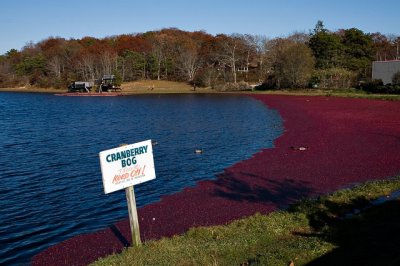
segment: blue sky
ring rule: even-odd
[[[287,35],[295,31],[304,31],[308,33],[315,25],[318,20],[322,20],[326,28],[330,30],[345,29],[355,27],[367,33],[378,31],[385,34],[393,34],[400,35],[399,0],[383,0],[379,1],[363,0],[337,0],[333,1],[299,0],[199,0],[195,1],[171,0],[158,1],[152,0],[67,0],[1,0],[0,31],[0,55],[13,48],[20,50],[24,46],[31,41],[35,43],[51,36],[68,38],[81,38],[85,36],[91,36],[100,38],[118,34],[143,32],[165,28],[174,27],[188,31],[203,30],[211,34],[226,33],[245,33],[265,35],[272,38]]]

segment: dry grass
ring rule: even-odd
[[[68,91],[66,90],[68,89],[62,90],[64,89],[46,88],[28,87],[18,87],[16,88],[0,88],[0,92],[20,92],[33,93],[31,92],[40,93],[60,93]]]
[[[162,80],[158,81],[159,80],[141,80],[139,81],[123,83],[121,87],[123,93],[132,94],[140,94],[163,93],[211,93],[216,91],[209,88],[196,88],[195,92],[190,84],[183,82],[166,81]]]

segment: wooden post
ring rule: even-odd
[[[130,187],[125,188],[128,207],[130,225],[132,236],[132,247],[133,245],[137,246],[141,245],[141,243],[139,225],[137,212],[136,203],[134,191],[134,187],[130,185]]]
[[[137,212],[136,201],[134,192],[134,188],[135,187],[132,186],[125,188],[129,217],[130,226],[131,230],[132,238],[132,246],[137,246],[141,245],[140,233],[139,226],[139,222]],[[120,144],[120,147],[128,145],[126,144]]]

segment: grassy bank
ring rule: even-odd
[[[394,265],[400,263],[400,256],[397,250],[400,240],[400,200],[389,201],[378,205],[369,204],[372,200],[400,189],[400,177],[390,180],[371,182],[348,189],[341,190],[328,196],[324,196],[314,200],[305,200],[291,207],[287,210],[274,212],[268,215],[257,214],[253,216],[233,222],[225,226],[202,227],[189,230],[186,234],[156,241],[150,241],[139,247],[128,248],[123,253],[105,258],[92,265],[287,265],[292,261],[297,265]],[[352,217],[348,217],[349,213],[353,213]]]
[[[363,98],[370,99],[391,100],[400,100],[400,95],[390,94],[378,94],[366,93],[366,92],[354,89],[328,89],[324,90],[316,89],[292,90],[287,90],[283,89],[281,90],[259,91],[251,92],[258,94],[270,94],[287,95],[310,96],[317,96],[340,97]]]

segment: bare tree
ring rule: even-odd
[[[280,85],[281,80],[279,75],[276,75],[277,72],[279,72],[279,66],[278,61],[279,55],[281,51],[284,47],[288,45],[289,41],[285,39],[280,38],[276,38],[276,39],[267,40],[264,45],[263,66],[263,67],[265,71],[265,78],[267,79],[270,77],[274,77],[276,80],[276,85],[279,89]]]
[[[54,74],[56,78],[60,78],[61,77],[62,63],[62,59],[58,56],[57,55],[49,59],[48,64],[48,69]]]
[[[266,39],[259,35],[254,35],[247,34],[243,35],[238,35],[242,40],[239,63],[241,63],[241,68],[246,74],[246,80],[248,77],[249,68],[252,64],[253,67],[259,67],[263,64],[262,50],[264,46],[263,41]]]
[[[206,86],[208,86],[212,88],[215,88],[216,82],[220,76],[221,73],[219,72],[217,68],[215,68],[213,64],[206,63],[202,69],[201,70],[199,75],[199,79],[202,84]]]
[[[295,43],[299,43],[306,44],[310,39],[310,35],[304,32],[302,32],[296,31],[292,33],[286,38],[289,40]]]
[[[78,67],[80,73],[84,80],[95,80],[96,74],[96,67],[94,55],[88,54],[87,55],[83,56],[81,61],[79,62]]]
[[[116,55],[113,54],[108,51],[105,51],[105,52],[101,54],[100,59],[102,70],[103,74],[111,74],[115,64]]]
[[[224,35],[220,35],[216,37],[220,38],[219,39],[219,46],[220,48],[219,59],[225,66],[229,67],[233,76],[233,82],[237,84],[237,62],[239,62],[241,49],[243,48],[243,41],[240,37],[239,35],[234,35],[228,36]]]
[[[196,74],[202,65],[202,61],[199,55],[199,48],[195,42],[187,40],[186,42],[182,44],[177,46],[177,68],[184,74],[186,78],[189,82],[194,80]]]
[[[253,55],[253,60],[257,63],[258,71],[258,77],[259,81],[261,81],[266,77],[268,69],[268,67],[266,63],[267,57],[266,55],[268,51],[268,46],[266,45],[269,40],[266,36],[260,35],[246,35],[245,34],[246,38],[247,45],[251,47]]]
[[[399,49],[400,43],[400,36],[393,34],[388,34],[387,36],[387,40],[389,41],[391,48],[390,54],[390,58],[396,60],[400,59],[400,53]]]
[[[399,49],[400,43],[400,36],[396,35],[398,36],[393,36],[392,41],[393,44],[395,48],[395,60],[399,60],[400,58],[400,53]]]
[[[164,60],[165,60],[166,54],[167,41],[168,36],[165,34],[155,35],[152,42],[153,46],[153,50],[152,51],[154,56],[156,60],[157,72],[157,80],[161,80],[161,65]]]

